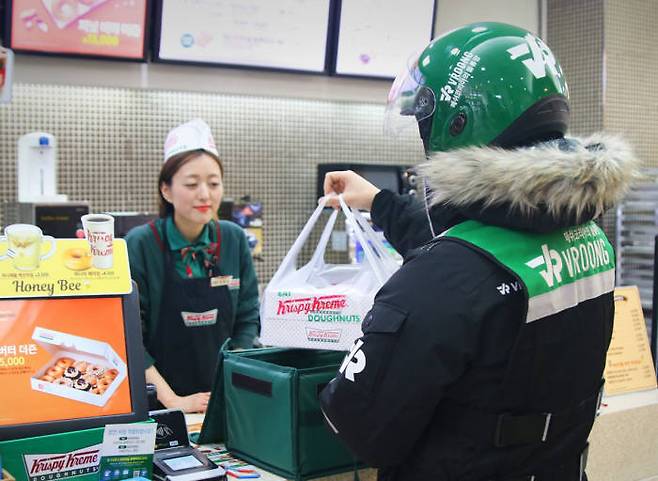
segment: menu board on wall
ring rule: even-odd
[[[326,47],[331,0],[163,0],[160,20],[159,37],[157,57],[162,60],[171,61],[248,66],[278,69],[318,72],[325,71]]]
[[[392,78],[401,72],[412,54],[417,53],[427,45],[432,38],[435,4],[434,0],[407,0],[404,4],[382,0],[342,0],[338,32],[338,40],[336,52],[335,73],[346,75]]]
[[[646,327],[638,287],[632,286],[615,288],[615,315],[612,339],[608,351],[604,374],[605,380],[605,394],[610,395],[652,389],[656,389],[656,375],[648,340]]]
[[[10,47],[16,50],[42,53],[65,54],[140,60],[145,58],[145,36],[148,0],[10,0]]]

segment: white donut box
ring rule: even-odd
[[[34,390],[98,406],[104,406],[127,376],[127,367],[125,363],[112,348],[108,343],[43,328],[36,327],[33,334],[32,339],[52,354],[51,359],[31,377],[31,385]],[[68,357],[78,361],[86,361],[100,366],[106,369],[114,368],[118,371],[118,375],[102,395],[95,394],[90,391],[83,391],[38,379],[62,357]]]

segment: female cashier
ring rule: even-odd
[[[146,381],[156,386],[158,400],[167,408],[178,408],[186,412],[202,412],[206,410],[215,373],[218,351],[225,340],[230,337],[233,348],[250,348],[259,330],[259,314],[257,281],[246,237],[240,227],[228,221],[217,221],[216,217],[223,193],[224,170],[209,127],[204,121],[196,119],[170,130],[165,143],[164,160],[158,182],[160,197],[160,219],[134,229],[126,236],[132,275],[139,288],[146,358]]]

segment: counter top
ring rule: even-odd
[[[595,422],[590,438],[590,445],[587,472],[590,481],[658,481],[658,421],[658,390],[654,389],[648,391],[605,397],[601,406],[600,415]],[[199,431],[203,420],[203,414],[186,415],[189,433]],[[347,472],[342,474],[318,478],[317,481],[353,481],[353,472]],[[366,469],[358,471],[361,481],[376,481],[376,469]],[[285,479],[256,467],[262,481],[286,481]],[[200,450],[211,451],[220,456],[222,452],[226,452],[223,445],[200,446]]]
[[[599,416],[594,424],[590,438],[590,445],[587,472],[589,481],[658,481],[658,409],[658,390],[652,390],[604,397]]]
[[[229,465],[242,462],[241,461],[229,455],[226,450],[223,444],[200,445],[195,446],[207,455],[210,459],[223,465]],[[186,414],[185,416],[189,433],[199,432],[204,418],[204,414]],[[266,471],[259,467],[254,466],[255,470],[260,476],[256,481],[287,481],[287,479]],[[318,478],[313,481],[353,481],[354,477],[353,472],[349,472]],[[376,481],[376,470],[368,468],[359,470],[359,477],[361,481]],[[232,478],[237,480],[238,478]]]
[[[649,390],[612,396],[604,396],[600,410],[600,415],[606,415],[621,411],[658,404],[658,390],[654,389]]]

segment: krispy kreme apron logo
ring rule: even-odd
[[[216,308],[211,310],[199,313],[190,312],[182,311],[181,314],[183,320],[186,327],[195,327],[213,325],[217,322],[218,309]]]
[[[56,479],[75,477],[92,473],[98,472],[100,460],[100,451],[101,445],[98,444],[67,453],[47,454],[32,454],[23,456],[24,462],[30,481],[46,481]]]
[[[307,314],[313,312],[324,311],[328,310],[335,311],[341,310],[347,308],[347,296],[343,295],[328,295],[328,296],[296,298],[278,301],[277,315],[296,314]]]

